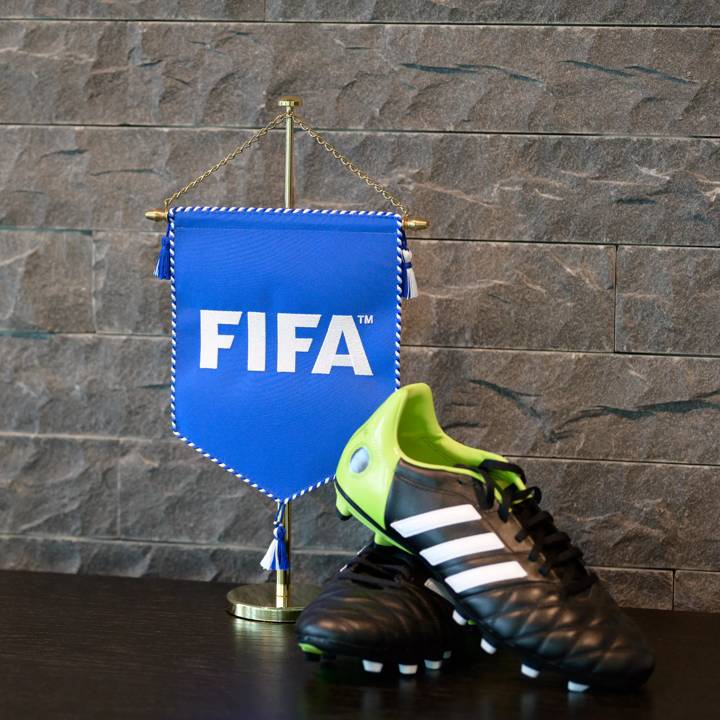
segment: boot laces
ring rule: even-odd
[[[513,463],[488,459],[476,466],[463,466],[480,474],[485,483],[474,482],[475,493],[481,506],[487,509],[491,508],[497,503],[498,518],[507,523],[511,512],[515,515],[522,528],[514,537],[518,543],[530,538],[534,544],[527,559],[536,563],[542,555],[544,559],[538,572],[546,577],[553,569],[561,581],[567,594],[574,595],[588,588],[597,580],[597,576],[586,569],[580,549],[573,545],[568,535],[556,528],[552,515],[539,507],[542,495],[540,488],[535,486],[522,489],[512,483],[503,486],[492,476],[493,472],[504,471],[516,474],[525,484],[525,475],[521,467]]]
[[[413,582],[413,568],[410,558],[406,561],[399,552],[391,554],[392,562],[379,561],[375,547],[372,543],[363,549],[344,566],[339,571],[336,578],[340,580],[346,580],[375,588],[394,587],[400,584]]]

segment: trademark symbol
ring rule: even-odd
[[[371,314],[358,314],[357,317],[359,325],[369,325],[374,323],[374,316]]]

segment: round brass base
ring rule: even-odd
[[[235,617],[256,621],[280,623],[294,623],[306,605],[318,595],[320,588],[314,585],[298,584],[293,583],[290,587],[290,595],[286,607],[277,607],[276,602],[276,587],[274,583],[263,583],[265,584],[242,585],[235,588],[227,594],[228,610]]]

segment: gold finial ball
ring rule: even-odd
[[[278,104],[281,107],[302,107],[302,101],[300,97],[296,96],[284,96],[279,99]]]

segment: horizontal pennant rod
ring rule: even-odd
[[[429,226],[429,222],[427,219],[403,217],[403,229],[406,231],[421,231],[427,229]],[[144,212],[144,217],[149,220],[156,222],[167,222],[168,216],[168,211],[159,208]]]

